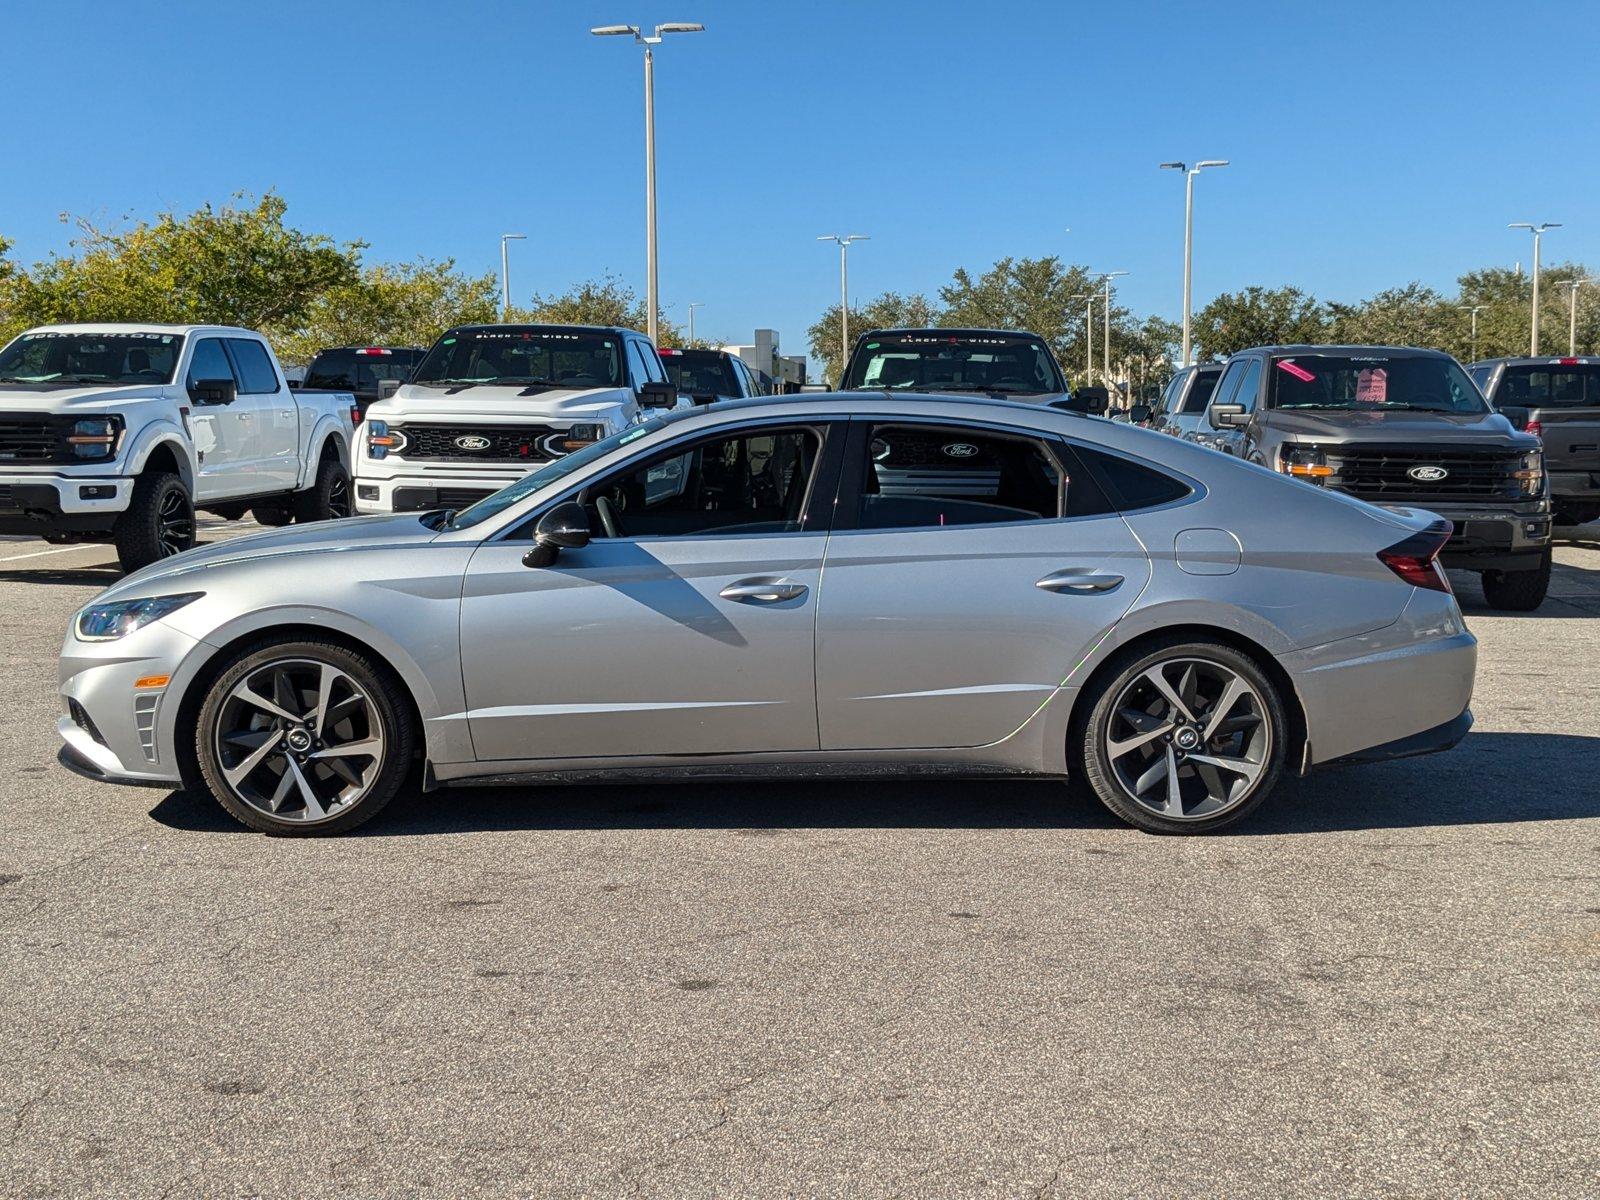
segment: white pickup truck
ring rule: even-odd
[[[639,421],[645,410],[691,406],[668,379],[654,345],[636,330],[608,327],[549,325],[477,325],[452,328],[441,336],[406,382],[367,408],[356,447],[356,512],[369,514],[465,507],[511,483],[542,464]]]
[[[0,533],[34,535],[52,542],[114,542],[123,569],[133,570],[192,546],[196,507],[235,520],[249,511],[268,525],[348,516],[354,397],[344,393],[291,392],[269,344],[255,331],[217,326],[100,324],[47,326],[24,332],[0,350]]]

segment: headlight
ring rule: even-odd
[[[76,460],[103,460],[115,457],[123,425],[121,416],[116,415],[82,418],[75,422],[66,442],[72,447],[72,457]]]
[[[1544,483],[1544,464],[1542,451],[1530,451],[1523,455],[1518,469],[1514,473],[1514,478],[1520,482],[1522,493],[1526,496],[1537,496],[1542,494]]]
[[[204,593],[187,593],[167,596],[153,597],[90,606],[80,611],[75,621],[76,636],[82,641],[111,641],[125,637],[145,625],[155,621],[201,597]]]
[[[382,420],[370,420],[366,422],[368,456],[374,459],[382,459],[392,452],[398,454],[406,448],[408,441],[403,431],[397,427],[392,427]]]
[[[1278,465],[1280,471],[1306,482],[1321,486],[1326,478],[1333,474],[1333,468],[1326,463],[1325,456],[1319,447],[1287,446],[1281,447]]]
[[[553,457],[559,457],[602,439],[607,434],[603,424],[573,424],[567,431],[549,435],[540,441],[540,446],[545,452]]]

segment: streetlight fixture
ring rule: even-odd
[[[1560,223],[1545,223],[1537,225],[1529,223],[1509,223],[1508,228],[1528,229],[1533,235],[1532,304],[1530,330],[1530,356],[1537,356],[1539,352],[1539,330],[1540,252],[1542,234],[1549,230],[1562,227]]]
[[[505,319],[509,320],[511,305],[511,296],[509,280],[508,251],[508,242],[512,240],[526,240],[526,235],[511,233],[501,235],[500,244],[502,266],[501,275],[503,307],[503,315]]]
[[[1180,161],[1161,163],[1160,169],[1176,169],[1184,172],[1186,185],[1182,321],[1182,365],[1186,367],[1191,364],[1192,259],[1193,211],[1194,179],[1203,169],[1229,166],[1229,160],[1201,160],[1192,166]]]
[[[688,306],[689,340],[689,348],[695,348],[697,340],[695,332],[695,310],[699,307],[703,307],[705,302],[689,302]]]
[[[1593,277],[1580,277],[1563,283],[1570,289],[1569,300],[1569,356],[1576,356],[1576,313],[1577,297],[1579,289],[1583,284],[1597,282]]]
[[[854,234],[844,236],[836,235],[819,235],[816,240],[821,241],[832,241],[838,244],[840,252],[840,275],[841,297],[840,313],[841,325],[841,373],[847,363],[849,356],[848,325],[848,292],[847,251],[850,244],[862,240],[870,240],[870,235]]]
[[[1104,320],[1104,375],[1106,385],[1109,389],[1112,385],[1110,350],[1112,279],[1128,275],[1129,271],[1115,271],[1111,272],[1099,273],[1098,278],[1104,281],[1105,290],[1104,299],[1105,303]]]
[[[653,85],[653,48],[661,42],[665,34],[702,32],[705,26],[697,23],[674,22],[656,25],[651,35],[644,35],[640,26],[620,25],[593,27],[590,31],[593,36],[632,36],[636,43],[645,46],[644,63],[645,126],[647,192],[646,196],[647,218],[647,334],[653,343],[658,337],[659,305],[656,192],[655,131]]]
[[[1470,355],[1471,361],[1477,361],[1478,323],[1478,313],[1489,305],[1479,304],[1477,305],[1467,305],[1459,306],[1462,310],[1470,313],[1471,319],[1471,350]]]
[[[1093,367],[1093,343],[1092,306],[1097,294],[1092,292],[1074,296],[1069,299],[1069,303],[1081,300],[1086,302],[1084,318],[1085,322],[1086,348],[1085,371],[1085,385],[1092,383]]]

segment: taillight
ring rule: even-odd
[[[1426,528],[1379,552],[1377,556],[1386,566],[1404,581],[1414,586],[1448,593],[1452,591],[1448,578],[1437,557],[1452,536],[1453,528],[1449,522],[1441,520]]]
[[[1534,435],[1542,439],[1542,424],[1537,420],[1529,420],[1523,427],[1523,431]]]
[[[363,419],[363,414],[359,405],[352,405],[350,411],[351,421],[353,426],[360,425]]]

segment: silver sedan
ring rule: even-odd
[[[189,552],[127,577],[75,616],[61,655],[63,764],[88,776],[128,784],[205,787],[241,822],[272,834],[332,834],[372,818],[415,773],[424,791],[459,782],[775,775],[951,774],[1079,779],[1120,818],[1152,832],[1208,832],[1242,818],[1266,798],[1283,771],[1446,749],[1466,734],[1477,650],[1435,557],[1450,531],[1428,513],[1380,509],[1140,428],[1032,405],[897,394],[858,393],[747,401],[661,417],[558,459],[465,511],[378,517],[282,529]]]

